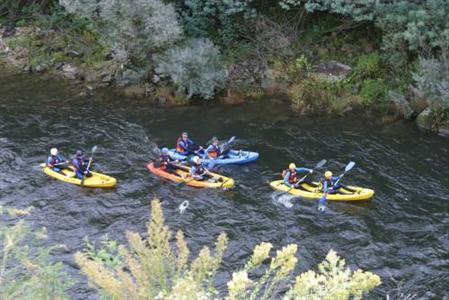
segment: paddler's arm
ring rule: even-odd
[[[288,187],[292,187],[293,185],[289,183],[290,171],[287,171],[283,179],[284,184],[288,186]]]

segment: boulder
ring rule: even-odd
[[[438,134],[442,136],[449,137],[449,121],[446,121],[446,122],[442,124],[439,128]]]
[[[416,123],[420,129],[422,129],[426,131],[431,131],[432,129],[433,114],[431,109],[432,108],[428,107],[418,115],[416,119]]]
[[[67,64],[65,64],[62,68],[61,70],[64,77],[65,77],[72,80],[77,79],[79,75],[79,71],[77,67],[73,65]]]
[[[417,115],[419,114],[427,108],[428,108],[430,104],[429,99],[425,96],[423,92],[416,88],[412,86],[410,86],[407,91],[405,97],[409,103],[411,108]]]
[[[321,63],[315,66],[315,74],[321,79],[327,81],[333,82],[342,80],[348,77],[351,72],[352,72],[352,68],[349,66],[336,61],[329,61],[327,62]]]
[[[223,104],[230,105],[235,105],[244,103],[244,97],[240,94],[231,91],[228,88],[226,96],[221,97],[220,100]]]
[[[123,92],[125,95],[125,96],[133,98],[144,98],[146,95],[146,89],[144,85],[132,85],[125,88],[124,88]]]
[[[414,114],[414,113],[409,103],[402,94],[391,91],[388,94],[388,100],[389,98],[388,107],[388,112],[392,115],[403,118],[408,119],[413,118]]]

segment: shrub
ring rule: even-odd
[[[179,13],[183,22],[184,28],[188,36],[199,38],[199,37],[208,38],[222,45],[226,45],[237,38],[245,28],[242,23],[243,20],[254,15],[254,11],[248,6],[248,1],[240,0],[214,1],[216,0],[190,0],[182,2],[184,4],[179,6]]]
[[[62,271],[63,266],[62,263],[50,263],[50,252],[57,247],[48,248],[46,247],[40,247],[37,253],[30,252],[29,245],[46,238],[46,232],[44,229],[40,231],[32,233],[23,220],[20,220],[10,227],[0,221],[0,299],[68,299],[66,292],[72,283],[67,274]],[[6,214],[12,215],[16,217],[29,214],[31,210],[7,209],[0,206],[0,217]]]
[[[360,96],[362,100],[362,104],[366,105],[370,105],[374,103],[379,103],[383,102],[388,91],[387,87],[385,83],[382,79],[368,79],[362,82],[362,87],[360,92]]]
[[[428,59],[424,58],[420,58],[419,70],[413,75],[417,88],[424,92],[430,101],[432,112],[431,120],[433,129],[437,131],[440,126],[449,119],[449,53],[446,52],[437,59],[432,58]]]
[[[149,54],[159,48],[168,46],[179,39],[182,34],[182,29],[179,25],[174,7],[159,0],[135,0],[131,1],[109,0],[90,1],[84,0],[59,0],[60,4],[69,12],[75,14],[88,18],[96,25],[98,31],[102,33],[103,42],[112,47],[114,57],[118,60],[126,64],[130,60],[134,65],[145,66],[148,62]]]
[[[161,76],[171,78],[179,90],[186,91],[187,97],[190,98],[195,94],[207,99],[212,98],[216,89],[222,87],[226,79],[226,73],[223,67],[222,59],[219,51],[210,40],[202,39],[190,39],[185,44],[168,50],[162,55],[157,56],[157,60],[158,64],[156,70]]]
[[[370,54],[361,56],[358,60],[357,65],[354,71],[353,77],[357,78],[357,80],[361,80],[369,78],[375,78],[381,76],[381,68],[380,57],[379,53],[375,52]]]
[[[127,232],[128,248],[122,245],[117,248],[123,261],[123,265],[113,266],[104,261],[79,252],[75,254],[75,259],[82,272],[88,276],[90,283],[104,295],[116,300],[127,299],[223,299],[213,285],[215,275],[221,264],[228,240],[224,233],[220,234],[215,244],[214,256],[208,247],[202,248],[197,257],[189,264],[190,251],[182,231],[176,233],[176,251],[171,244],[172,232],[165,225],[160,201],[152,200],[152,219],[147,226],[147,238],[143,239],[138,233]],[[270,255],[273,245],[264,241],[255,247],[249,261],[240,269],[233,272],[231,280],[227,283],[228,293],[226,299],[232,300],[243,299],[258,299],[281,298],[275,291],[282,285],[288,290],[283,299],[361,299],[365,293],[380,285],[381,281],[377,275],[359,270],[353,272],[345,266],[345,261],[339,258],[333,250],[329,252],[324,262],[319,265],[319,272],[309,271],[297,276],[293,286],[288,283],[297,263],[297,245],[292,244],[277,250],[275,256]],[[107,257],[112,253],[108,252]]]

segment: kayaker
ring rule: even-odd
[[[212,139],[212,142],[205,151],[208,159],[216,159],[221,156],[221,153],[222,155],[219,145],[218,147],[219,142],[218,138],[214,136]]]
[[[327,170],[324,174],[324,178],[321,183],[322,183],[322,188],[323,192],[330,194],[336,194],[339,189],[343,188],[351,192],[356,192],[356,190],[354,190],[340,183],[339,178],[341,177],[337,176],[333,176],[333,174],[331,171]]]
[[[187,132],[183,132],[179,138],[177,139],[176,146],[176,152],[182,155],[187,155],[194,154],[203,149],[202,147],[195,144],[190,138],[189,140],[188,134]]]
[[[193,163],[190,172],[190,176],[195,180],[201,181],[205,179],[207,174],[208,174],[208,171],[203,167],[202,162],[199,156],[195,156],[192,160]]]
[[[177,162],[177,160],[173,160],[169,154],[169,149],[167,148],[162,148],[161,150],[161,154],[159,158],[159,168],[162,170],[164,170],[169,173],[175,172],[174,171],[178,168],[172,164],[175,162]]]
[[[77,150],[74,157],[72,161],[72,163],[75,169],[75,176],[83,181],[85,177],[91,177],[92,175],[88,169],[87,171],[87,167],[89,163],[89,159],[86,159],[82,150]]]
[[[309,184],[314,185],[310,180],[306,178],[302,179],[305,175],[312,174],[313,170],[312,169],[304,168],[297,168],[295,164],[294,163],[290,163],[288,169],[287,169],[282,172],[284,184],[290,187],[294,187],[297,188],[301,183],[305,182]]]
[[[65,159],[60,155],[59,156],[58,149],[56,148],[52,148],[50,151],[50,155],[47,159],[46,163],[47,167],[48,167],[55,171],[55,172],[59,172],[63,169],[67,168],[67,163]]]

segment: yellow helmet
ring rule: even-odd
[[[334,174],[330,171],[326,171],[324,174],[324,175],[326,179],[330,179],[333,175]]]
[[[296,165],[294,163],[290,163],[289,165],[289,169],[296,169]]]

